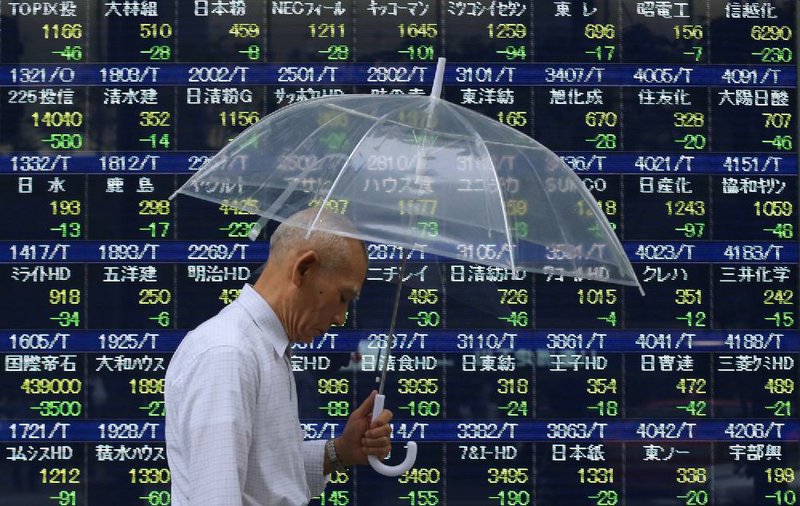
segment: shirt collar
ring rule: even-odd
[[[249,284],[245,284],[237,300],[251,317],[267,339],[272,345],[279,356],[284,356],[289,346],[289,338],[279,319],[271,307],[263,297]]]

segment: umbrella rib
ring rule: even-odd
[[[349,156],[340,169],[338,174],[320,205],[314,219],[308,229],[307,236],[309,235],[316,225],[322,213],[329,198],[355,153],[361,145],[377,126],[382,123],[387,116],[407,106],[407,103],[392,109],[386,113],[380,118],[376,119],[374,124],[365,132],[351,151]],[[386,375],[386,369],[393,344],[394,325],[395,325],[399,303],[400,292],[402,287],[403,273],[407,260],[405,257],[401,265],[401,270],[398,281],[397,292],[395,297],[386,350],[384,356],[384,368],[381,379],[379,388],[381,395],[383,392]]]
[[[614,239],[614,234],[603,218],[597,218],[606,232],[607,236],[611,238],[611,245],[623,259],[626,263],[626,269],[630,275],[632,273],[637,286],[642,294],[644,293],[638,279],[630,266],[627,256],[623,250]],[[597,216],[603,216],[602,212],[593,200],[584,198],[588,202]],[[569,243],[564,234],[564,229],[561,225],[561,220],[558,214],[554,213],[556,219],[559,224],[559,230],[565,243]],[[551,209],[555,209],[548,192],[545,192],[545,196],[548,201]],[[583,183],[570,169],[569,174],[573,175],[577,180],[577,184],[583,185]],[[533,167],[531,160],[520,150],[521,154],[528,162],[531,167]],[[539,181],[541,187],[543,187],[541,179],[538,173],[534,170],[534,174]],[[577,271],[577,265],[573,266],[574,271]]]
[[[557,223],[558,223],[558,228],[564,243],[569,243],[566,237],[564,228],[561,221],[560,217],[556,211],[551,198],[549,194],[546,190],[544,186],[540,176],[536,170],[534,164],[526,154],[520,150],[519,150],[523,157],[527,160],[528,164],[531,168],[531,172],[532,172],[539,182],[539,186],[543,189],[546,198],[550,208],[553,210],[553,214]],[[581,181],[580,184],[584,184]]]
[[[200,170],[194,174],[179,188],[175,190],[169,198],[171,200],[186,187],[195,180],[208,177],[205,170]],[[299,102],[284,107],[274,112],[270,116],[270,121],[274,121],[284,115],[288,109],[304,106],[303,102]],[[232,151],[236,148],[236,152],[225,154],[226,158],[234,156],[244,147],[236,147],[234,140],[220,150],[214,157],[215,158],[229,150]],[[248,127],[236,136],[237,139],[242,137],[250,130],[256,128],[260,121]],[[334,97],[324,97],[319,100],[326,100]],[[263,183],[256,191],[256,192],[263,188]],[[208,164],[204,164],[203,168]],[[203,198],[196,195],[199,198]]]
[[[374,118],[375,122],[362,136],[350,152],[347,158],[339,170],[337,175],[320,204],[319,209],[309,227],[306,236],[310,235],[317,223],[325,206],[330,199],[334,189],[341,178],[346,168],[361,145],[377,126],[383,122],[386,117],[409,105],[410,104],[403,104],[400,106],[392,109],[379,118]]]
[[[509,254],[512,271],[516,271],[515,258],[512,246],[513,246],[506,208],[506,203],[497,173],[486,143],[478,133],[476,129],[465,119],[455,107],[450,110],[459,120],[473,135],[473,139],[477,140],[478,145],[481,147],[491,167],[491,171],[497,185],[498,194],[501,204],[501,209],[505,232],[509,248]]]
[[[275,216],[275,210],[287,200],[297,187],[299,183],[299,178],[298,178],[288,186],[286,190],[279,196],[265,212],[266,214]],[[342,113],[321,124],[287,155],[287,158],[293,155],[310,139],[317,133],[329,124],[344,115],[346,113]],[[267,183],[267,179],[252,193],[254,194],[258,193]],[[302,172],[307,172],[311,169],[307,169]]]

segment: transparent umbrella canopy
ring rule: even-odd
[[[243,210],[261,216],[250,236],[254,239],[267,220],[284,221],[299,211],[313,207],[320,209],[300,226],[374,242],[391,244],[439,256],[504,268],[622,284],[641,288],[626,254],[601,210],[580,179],[552,152],[533,139],[486,116],[439,98],[444,74],[444,59],[439,59],[432,95],[338,95],[300,102],[274,112],[239,135],[175,192]],[[380,389],[380,403],[399,301],[401,274],[389,334]],[[374,459],[373,466],[384,474],[399,475],[414,464],[404,467],[412,453],[411,443],[405,463],[391,468]],[[339,226],[342,220],[321,220],[322,210],[347,217],[348,226]],[[406,254],[400,270],[405,271]]]

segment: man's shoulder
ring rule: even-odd
[[[255,324],[248,316],[245,310],[237,305],[231,304],[186,334],[173,357],[172,361],[191,361],[198,356],[217,351],[224,352],[233,349],[248,355],[252,355],[252,340],[247,338],[248,333],[252,332]]]
[[[230,305],[185,335],[171,359],[165,375],[165,396],[170,390],[174,401],[176,392],[185,391],[187,383],[209,374],[236,375],[244,380],[248,378],[252,385],[257,384],[260,373],[258,355],[253,348],[253,340],[247,336],[253,324],[251,320],[239,314],[243,309]]]
[[[214,316],[206,320],[191,331],[191,334],[198,335],[211,335],[217,338],[223,338],[226,336],[234,336],[238,334],[244,334],[253,327],[254,323],[245,309],[234,302],[224,308]]]

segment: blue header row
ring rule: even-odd
[[[669,329],[652,329],[630,330],[600,329],[553,330],[453,329],[417,331],[411,330],[397,330],[393,346],[394,353],[451,353],[466,354],[536,352],[565,356],[555,361],[564,366],[586,353],[625,352],[648,354],[663,354],[718,353],[722,356],[758,353],[800,353],[800,330],[731,330],[677,331]],[[58,331],[50,330],[0,331],[0,352],[13,354],[66,353],[103,353],[111,355],[137,353],[173,353],[187,332],[181,331],[150,331],[120,329],[105,331],[80,330]],[[335,328],[308,344],[293,344],[293,350],[298,354],[350,353],[358,351],[364,356],[371,354],[376,355],[386,346],[387,336],[384,330],[355,330]],[[11,372],[6,363],[6,373]]]
[[[736,153],[722,154],[700,153],[695,154],[675,153],[607,153],[571,152],[556,152],[569,167],[579,175],[613,174],[636,174],[650,176],[668,176],[676,174],[760,177],[798,174],[798,157],[796,153]],[[114,152],[33,153],[17,152],[0,155],[0,174],[13,174],[22,176],[58,174],[102,174],[110,176],[168,174],[191,174],[199,170],[215,152]]]
[[[0,65],[0,86],[48,85],[53,86],[237,86],[256,85],[281,86],[432,86],[436,64],[385,63],[381,64],[323,64],[297,63],[293,64],[247,64],[231,65],[209,64],[65,64]],[[446,66],[444,86],[466,87],[473,86],[630,86],[642,87],[663,86],[712,86],[734,88],[796,87],[797,72],[793,65],[734,65],[568,64],[533,63],[529,64],[453,64]]]
[[[465,420],[419,421],[396,419],[392,422],[394,441],[412,440],[430,442],[462,442],[466,443],[514,441],[519,442],[625,442],[649,444],[655,441],[714,442],[751,445],[757,442],[788,442],[796,444],[800,438],[800,423],[793,421],[788,422],[739,420],[685,421],[649,419],[625,422],[580,420],[529,421],[522,418],[477,422]],[[0,442],[11,443],[64,442],[118,444],[133,442],[151,442],[160,443],[164,441],[164,422],[124,421],[86,421],[64,422],[14,421],[0,423]],[[306,439],[329,439],[340,435],[344,427],[344,422],[314,421],[302,421]]]
[[[261,263],[267,259],[267,245],[261,242],[177,241],[154,241],[150,242],[134,241],[35,241],[0,241],[0,263],[31,264],[43,264],[81,262],[91,262],[113,264],[168,262],[199,263]],[[699,241],[695,242],[655,241],[650,242],[622,241],[623,246],[631,262],[682,263],[797,263],[800,246],[797,241],[774,242]],[[414,262],[430,263],[459,261],[426,254],[425,260],[410,260]]]

